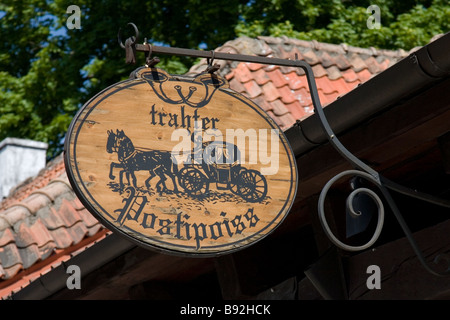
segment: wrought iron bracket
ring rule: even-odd
[[[208,62],[207,72],[213,72],[218,69],[218,65],[212,65],[214,59],[244,62],[301,68],[305,73],[310,91],[314,110],[318,117],[329,142],[355,169],[341,172],[330,180],[324,187],[319,197],[318,206],[319,219],[328,238],[338,247],[346,251],[357,251],[364,250],[372,246],[377,240],[383,227],[385,211],[383,203],[377,194],[368,188],[357,188],[347,197],[347,207],[352,215],[356,216],[364,213],[356,212],[353,208],[353,199],[358,194],[366,194],[376,203],[378,210],[378,220],[375,232],[372,237],[366,244],[359,246],[350,246],[340,241],[332,232],[326,220],[324,205],[326,196],[332,184],[342,177],[349,175],[357,176],[367,180],[376,185],[393,213],[420,262],[428,272],[436,276],[450,276],[450,258],[445,254],[439,254],[435,256],[434,263],[438,263],[442,260],[447,261],[447,269],[443,272],[436,271],[425,259],[397,205],[390,192],[392,191],[450,209],[450,201],[410,189],[386,178],[352,154],[339,140],[329,124],[320,101],[313,71],[309,64],[295,57],[291,60],[268,57],[254,56],[228,53],[149,45],[145,40],[143,44],[138,44],[139,32],[136,26],[132,23],[128,23],[135,30],[135,36],[128,38],[123,45],[119,28],[118,41],[121,47],[126,50],[126,63],[136,63],[136,52],[146,52],[148,62],[151,54],[156,53],[172,55],[206,58]]]

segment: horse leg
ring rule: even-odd
[[[120,188],[124,188],[123,178],[123,174],[127,171],[125,170],[121,170],[119,174],[119,184]]]
[[[160,179],[156,185],[157,190],[161,195],[164,190],[165,193],[168,189],[165,183],[166,178],[165,178],[164,174],[160,175],[159,174]],[[162,189],[161,187],[162,184]]]
[[[178,193],[179,192],[177,187],[177,183],[175,177],[172,173],[167,174],[169,175],[169,176],[172,180],[174,188],[173,191],[174,193]]]
[[[156,176],[156,175],[153,170],[150,170],[150,172],[149,170],[150,176],[147,180],[146,178],[145,184],[148,190],[149,188],[150,190],[151,185],[150,184],[150,180]]]
[[[114,181],[115,177],[113,173],[114,168],[123,168],[123,166],[122,165],[118,163],[113,162],[110,164],[110,168],[109,177],[112,181],[113,179]]]
[[[130,171],[129,174],[130,174],[132,178],[132,182],[134,187],[137,188],[137,179],[135,175],[134,171]]]
[[[173,191],[174,193],[178,193],[179,192],[177,187],[177,183],[174,175],[170,172],[166,172],[167,175],[171,178],[173,185]],[[167,179],[164,174],[165,173],[161,173],[160,176],[164,176],[162,184],[163,183],[166,190],[168,190],[168,189],[165,183],[165,179],[166,181]]]
[[[154,172],[160,177],[160,179],[156,185],[156,188],[159,193],[163,193],[162,192],[167,190],[167,188],[165,182],[166,178],[163,171],[159,167],[158,169],[154,170],[158,172]],[[162,189],[161,187],[162,184]]]

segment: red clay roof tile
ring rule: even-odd
[[[283,75],[291,90],[297,90],[303,87],[307,87],[308,86],[306,76],[297,76],[299,75],[295,72],[291,72]]]
[[[297,100],[294,90],[291,90],[287,84],[285,86],[278,88],[278,90],[280,93],[282,102],[288,104],[293,102]]]
[[[3,229],[5,230],[0,231],[0,248],[12,242],[15,242],[15,238],[13,233],[11,229],[9,228]]]
[[[55,229],[50,229],[49,231],[53,239],[55,240],[56,248],[61,249],[67,248],[73,244],[73,240],[67,229],[64,227],[60,227]]]
[[[279,98],[280,98],[281,94],[272,82],[269,82],[262,86],[262,91],[264,94],[268,102],[271,102]]]
[[[244,87],[243,83],[238,80],[239,79],[234,78],[230,80],[229,81],[230,88],[234,90],[239,93],[243,93],[246,92],[246,88]]]
[[[253,103],[254,101],[259,107],[265,111],[273,110],[272,109],[272,105],[265,99],[263,95],[261,95],[253,99]]]
[[[299,68],[284,66],[280,66],[279,68],[282,73],[285,74],[293,72],[299,69]]]
[[[235,71],[235,78],[239,81],[244,84],[248,82],[249,81],[253,80],[253,77],[250,70],[248,68],[246,63],[240,63],[237,67]]]
[[[17,246],[23,268],[26,269],[30,267],[40,259],[39,249],[38,248],[36,244],[32,244],[22,248],[22,247]]]
[[[365,69],[357,73],[359,80],[360,78],[361,83],[366,81],[370,79],[372,76],[372,74],[368,71],[370,70]]]
[[[65,227],[71,227],[76,224],[76,223],[81,222],[81,218],[78,213],[78,212],[71,204],[67,199],[62,199],[62,202],[60,207],[58,210],[58,216],[62,218]]]
[[[85,237],[88,232],[88,230],[81,220],[73,225],[67,228],[66,229],[72,240],[72,244],[77,244]]]
[[[273,113],[277,116],[281,116],[287,113],[289,113],[289,109],[286,108],[285,104],[278,99],[268,103],[271,105],[271,109]]]
[[[325,51],[322,51],[322,53],[320,56],[321,64],[324,68],[328,68],[336,64],[335,60],[331,57],[329,53]]]
[[[327,73],[325,69],[319,64],[315,64],[317,65],[312,66],[312,70],[315,78],[319,78],[325,76],[327,76]]]
[[[54,249],[55,245],[54,244],[54,240],[51,236],[48,230],[42,222],[39,218],[35,220],[33,224],[29,226],[29,231],[33,236],[33,237],[36,241],[37,246],[40,248],[52,246]],[[53,243],[53,245],[49,244]]]
[[[336,66],[332,66],[326,69],[327,75],[327,76],[330,80],[334,80],[338,79],[342,77],[341,70]]]
[[[29,229],[25,222],[21,222],[19,227],[17,231],[16,229],[15,236],[15,242],[18,248],[24,248],[30,246],[34,244],[37,245],[37,241],[33,236],[32,232]]]
[[[286,107],[295,119],[299,119],[303,118],[306,114],[306,112],[301,103],[297,100],[293,102],[285,105]]]
[[[251,99],[256,97],[260,95],[262,92],[261,87],[253,80],[247,81],[249,82],[244,83],[244,88],[245,86],[247,96]],[[270,81],[269,83],[266,84],[270,84]]]
[[[336,67],[340,69],[340,70],[344,70],[350,68],[351,66],[351,65],[346,56],[341,54],[342,55],[333,56]]]
[[[275,68],[269,72],[266,72],[266,74],[276,87],[281,87],[288,84],[287,80],[286,79],[283,74],[279,68]]]
[[[371,56],[365,60],[365,62],[368,67],[370,73],[372,74],[376,74],[384,70],[379,64],[377,60],[373,57]]]
[[[248,69],[253,72],[257,71],[263,68],[264,66],[264,65],[257,63],[246,63]]]
[[[352,82],[359,81],[359,78],[355,71],[352,69],[346,69],[348,70],[341,71],[341,73],[344,79],[348,82]]]
[[[313,50],[308,50],[304,52],[303,51],[302,55],[305,61],[306,62],[312,66],[313,66],[319,63],[320,61],[320,60],[317,56]]]
[[[355,72],[358,72],[366,68],[368,68],[364,61],[358,54],[354,53],[350,58],[350,62]]]
[[[310,93],[308,87],[303,87],[297,90],[296,91],[296,95],[297,99],[301,105],[306,106],[308,106],[312,104],[312,101]]]
[[[5,271],[14,266],[18,265],[22,266],[23,263],[20,257],[19,253],[18,248],[15,243],[9,243],[1,248],[0,252],[0,261],[2,262],[2,266]]]
[[[253,77],[257,84],[261,86],[268,82],[268,81],[272,81],[271,80],[268,74],[261,68],[253,72]]]

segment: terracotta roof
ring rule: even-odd
[[[4,297],[12,291],[17,289],[68,259],[82,247],[104,235],[103,226],[87,211],[76,197],[67,178],[64,168],[64,163],[61,155],[46,167],[35,179],[20,187],[1,203],[0,218],[0,297]],[[36,268],[37,264],[44,269]]]
[[[272,37],[260,37],[253,39],[246,37],[241,37],[226,43],[215,51],[239,54],[255,55],[285,59],[296,59],[303,60],[310,64],[314,72],[321,104],[325,106],[387,68],[409,54],[403,50],[391,51],[372,48],[367,49],[349,46],[344,44],[339,45],[293,39],[285,37],[276,38]],[[231,88],[251,99],[268,113],[277,122],[281,129],[285,130],[293,125],[297,120],[301,120],[314,112],[306,77],[301,69],[289,67],[217,60],[213,62],[222,66],[218,72],[228,80]],[[205,70],[207,61],[204,59],[189,70],[188,74],[195,74]]]
[[[0,203],[0,298],[6,298],[29,283],[102,239],[110,232],[106,229],[87,211],[76,197],[70,185],[65,172],[63,159],[61,155],[44,168],[38,176],[24,182]],[[406,56],[406,52],[356,48],[344,45],[336,45],[285,38],[260,37],[256,39],[242,37],[226,43],[216,50],[233,53],[268,56],[290,59],[297,57],[311,64],[316,78],[321,102],[325,106],[396,62]],[[231,88],[247,96],[266,111],[284,130],[311,114],[313,110],[306,79],[302,71],[292,68],[246,63],[223,61],[214,61],[221,65],[219,73],[229,81]],[[188,75],[205,71],[206,59],[189,69]]]

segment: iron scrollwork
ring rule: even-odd
[[[348,175],[358,176],[370,181],[377,186],[398,222],[419,260],[426,270],[432,274],[441,277],[450,276],[450,257],[446,254],[437,254],[433,261],[436,264],[444,260],[447,264],[447,269],[442,272],[437,271],[428,264],[411,231],[394,200],[389,190],[398,192],[411,197],[450,209],[450,202],[430,195],[413,190],[389,180],[370,167],[355,156],[346,149],[335,135],[328,122],[321,106],[312,72],[309,67],[304,68],[308,78],[314,109],[320,120],[322,127],[327,134],[328,140],[334,148],[358,170],[348,170],[340,173],[331,179],[324,187],[319,197],[318,210],[320,221],[325,232],[330,241],[340,248],[346,251],[359,251],[364,250],[372,246],[376,241],[380,235],[384,220],[384,208],[383,203],[377,194],[371,190],[366,188],[357,188],[347,197],[347,209],[354,215],[360,215],[365,213],[357,212],[352,208],[353,199],[356,194],[363,193],[369,195],[376,204],[378,208],[378,222],[374,233],[370,241],[363,245],[359,246],[350,246],[340,241],[333,233],[329,227],[325,217],[324,202],[328,191],[332,184],[342,177]]]

